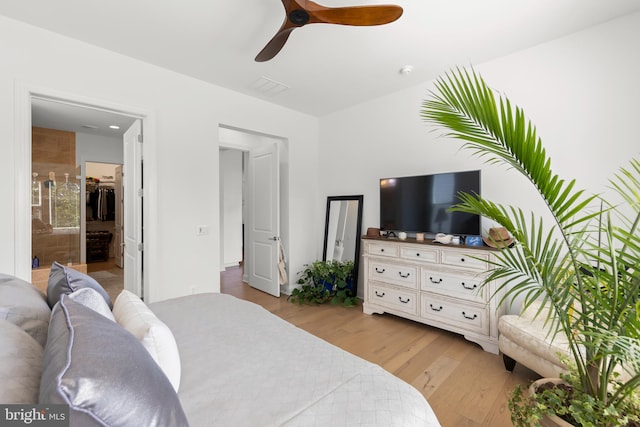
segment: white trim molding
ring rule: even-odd
[[[14,191],[13,195],[14,209],[14,275],[28,281],[31,281],[31,212],[30,189],[32,160],[31,145],[32,147],[31,99],[38,98],[137,118],[142,121],[144,140],[144,169],[143,184],[145,188],[143,203],[143,215],[145,247],[152,248],[156,240],[157,220],[150,212],[157,212],[157,189],[155,184],[157,180],[156,127],[155,114],[151,111],[140,107],[121,104],[101,99],[93,98],[73,93],[68,93],[15,81],[14,86]],[[153,291],[147,288],[152,283],[153,267],[159,259],[159,254],[146,250],[143,257],[144,273],[143,287],[145,295],[151,295]]]

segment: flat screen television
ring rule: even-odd
[[[405,177],[386,178],[380,179],[380,229],[388,231],[423,232],[429,235],[440,233],[456,235],[480,235],[481,227],[479,215],[456,212],[449,212],[448,208],[460,202],[458,196],[460,192],[480,194],[480,170]]]

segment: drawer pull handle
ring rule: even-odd
[[[462,282],[461,284],[464,289],[469,290],[473,290],[477,288],[477,284],[475,284],[472,286],[468,286],[464,283],[466,282]]]
[[[406,304],[410,302],[410,298],[408,298],[405,300],[404,301],[400,295],[398,298],[400,302]]]
[[[406,273],[406,275],[402,275],[404,274],[402,272],[398,272],[400,276],[400,277],[404,278],[408,278],[410,275],[410,273]]]
[[[416,256],[419,257],[420,255],[420,253],[416,253]]]
[[[382,248],[381,247],[380,252],[384,252],[384,248]]]
[[[377,290],[376,289],[375,294],[377,297],[381,297],[381,298],[385,296],[385,293],[384,292],[380,293],[379,294]]]
[[[380,269],[379,270],[377,266],[375,269],[375,270],[377,273],[382,274],[386,271],[384,268]]]
[[[444,308],[442,306],[436,307],[433,306],[433,304],[429,304],[430,308],[434,311],[439,312]]]
[[[460,260],[461,262],[465,262],[465,258],[461,258]]]
[[[463,317],[466,319],[470,320],[474,320],[478,317],[477,314],[475,314],[472,316],[467,316],[465,312],[462,312]]]
[[[440,278],[436,280],[432,277],[429,277],[429,278],[431,282],[431,283],[436,284],[442,283],[443,279],[441,278]]]

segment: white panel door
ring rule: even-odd
[[[251,150],[249,158],[249,204],[250,209],[249,220],[249,238],[250,252],[249,285],[255,288],[275,296],[280,297],[279,271],[278,266],[279,242],[279,157],[277,144],[270,144],[266,146]]]
[[[124,269],[124,259],[123,255],[124,251],[123,226],[123,205],[124,201],[123,196],[123,167],[120,165],[116,167],[115,176],[115,239],[114,246],[115,264],[119,267]]]
[[[142,170],[142,128],[140,120],[136,120],[123,136],[124,150],[124,174],[123,178],[124,192],[123,214],[124,246],[123,250],[124,266],[124,289],[128,290],[142,298],[144,296],[142,290]]]

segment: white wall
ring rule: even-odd
[[[537,127],[538,133],[551,156],[553,170],[568,179],[576,178],[578,186],[593,192],[606,191],[607,181],[619,167],[628,165],[629,158],[640,156],[640,146],[636,124],[640,115],[640,52],[638,48],[640,21],[639,13],[582,32],[483,64],[474,65],[489,85],[507,95],[513,102],[521,107]],[[363,229],[379,226],[379,206],[378,179],[384,177],[476,169],[482,169],[482,195],[501,203],[508,203],[539,212],[544,208],[530,184],[514,172],[499,166],[487,166],[479,158],[472,158],[470,152],[460,150],[461,142],[441,137],[442,132],[423,122],[419,115],[421,104],[433,87],[431,81],[404,91],[322,118],[320,140],[320,170],[333,172],[321,174],[320,195],[364,194]],[[454,67],[469,64],[450,64]]]
[[[86,161],[115,164],[123,164],[123,141],[121,137],[118,138],[108,137],[77,132],[76,135],[76,163],[83,166]]]
[[[226,267],[237,265],[242,260],[243,238],[242,228],[243,222],[243,152],[236,150],[220,150],[221,197],[222,225],[223,261],[222,270]],[[208,188],[204,187],[202,193],[208,197],[209,193]]]
[[[552,168],[567,179],[575,178],[578,185],[594,192],[602,192],[614,171],[640,153],[640,147],[635,124],[640,114],[640,49],[636,48],[639,40],[640,14],[635,14],[579,33],[483,64],[474,65],[490,86],[504,93],[516,104],[522,107],[537,127],[538,133],[552,158]],[[536,196],[528,182],[501,166],[488,166],[469,152],[460,150],[460,142],[440,136],[443,132],[422,121],[419,115],[422,102],[433,88],[430,82],[321,118],[320,170],[332,170],[320,179],[321,195],[364,194],[363,229],[379,226],[379,206],[378,179],[387,176],[396,176],[476,169],[482,169],[482,195],[500,202],[533,208],[541,206],[533,201]],[[468,64],[450,64],[454,67]]]
[[[287,138],[290,160],[287,173],[291,182],[287,189],[297,215],[290,215],[289,230],[285,230],[290,237],[289,261],[293,269],[299,269],[315,255],[305,233],[320,222],[316,206],[318,121],[314,118],[184,76],[12,20],[0,16],[0,55],[3,65],[0,70],[0,166],[5,178],[0,181],[0,271],[28,278],[29,253],[24,248],[29,236],[15,235],[21,221],[28,221],[28,206],[16,206],[19,196],[15,187],[28,182],[30,170],[25,170],[23,148],[14,143],[24,131],[19,108],[24,88],[82,97],[93,102],[103,100],[109,105],[122,105],[127,110],[149,112],[150,138],[144,144],[145,170],[145,267],[146,299],[151,302],[189,293],[192,287],[196,292],[219,291],[220,234],[219,225],[219,188],[218,165],[218,124]],[[196,225],[211,224],[211,234],[196,237]],[[202,197],[199,182],[211,182],[211,197]],[[26,218],[18,216],[27,211]]]
[[[87,162],[85,166],[86,166],[85,175],[102,180],[114,181],[115,180],[117,164],[103,163]]]

